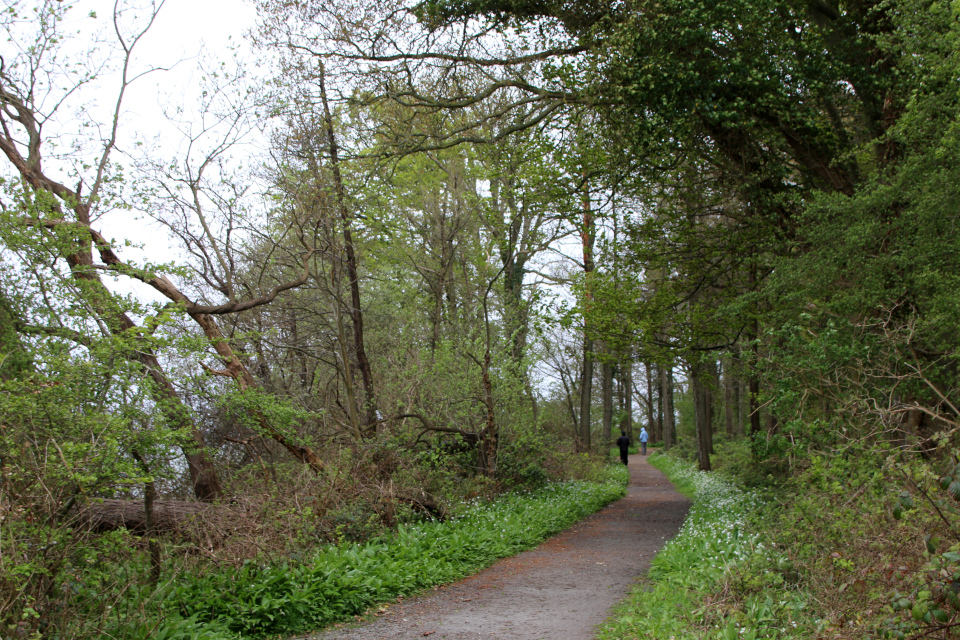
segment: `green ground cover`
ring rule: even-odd
[[[796,574],[785,555],[768,542],[761,532],[766,507],[758,492],[744,489],[721,475],[696,471],[693,464],[657,453],[650,462],[665,472],[676,487],[693,500],[692,508],[679,534],[655,556],[647,577],[599,630],[598,640],[686,637],[727,640],[810,638],[817,624],[806,613],[808,596],[796,587]]]
[[[150,594],[149,599],[160,604],[162,617],[134,628],[127,624],[104,633],[104,638],[179,640],[219,640],[227,638],[256,638],[311,630],[361,614],[376,604],[464,577],[501,559],[532,547],[624,495],[629,476],[624,467],[612,465],[605,470],[603,482],[573,481],[549,484],[538,490],[508,494],[490,503],[479,501],[465,503],[458,514],[444,522],[429,522],[402,528],[394,535],[366,543],[327,547],[309,559],[283,564],[259,564],[252,562],[203,575],[182,575]],[[129,612],[117,611],[118,620],[130,620]],[[130,606],[143,607],[143,603],[130,599]]]

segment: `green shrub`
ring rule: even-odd
[[[743,439],[719,440],[715,443],[716,454],[711,457],[712,466],[715,472],[727,475],[743,486],[750,487],[759,487],[768,484],[769,469],[757,462],[751,440]]]

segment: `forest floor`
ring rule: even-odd
[[[594,637],[594,630],[648,568],[653,555],[678,532],[690,505],[689,501],[672,487],[664,475],[639,455],[630,456],[630,483],[625,497],[552,538],[539,547],[504,560],[465,580],[441,587],[420,596],[385,605],[364,622],[335,626],[317,635],[306,636],[312,640],[401,640],[428,637],[438,640],[587,640]]]

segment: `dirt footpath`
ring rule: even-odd
[[[315,640],[395,640],[429,637],[433,640],[587,640],[594,637],[594,628],[607,617],[611,607],[622,599],[635,580],[647,570],[651,557],[679,530],[690,503],[670,485],[664,476],[640,455],[630,456],[631,482],[626,496],[530,551],[502,560],[480,573],[417,598],[388,605],[378,618],[364,624],[335,627],[311,637]]]

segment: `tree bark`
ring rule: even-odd
[[[779,422],[776,416],[772,412],[768,412],[766,417],[767,429],[767,434],[772,435],[776,433],[779,426]]]
[[[589,451],[591,447],[591,416],[593,365],[593,340],[588,338],[585,342],[583,352],[583,361],[581,385],[580,409],[579,451]]]
[[[654,389],[653,382],[653,377],[650,364],[644,363],[644,377],[646,396],[647,400],[646,407],[646,422],[651,442],[658,442],[661,438],[659,431],[660,427],[658,419],[660,412],[657,406],[659,403],[659,398]]]
[[[496,419],[491,377],[490,376],[491,354],[491,332],[488,305],[488,297],[493,286],[503,269],[489,283],[482,298],[485,332],[484,353],[482,367],[482,380],[484,392],[484,402],[487,414],[486,425],[480,436],[481,468],[489,478],[495,478],[497,470],[497,460],[499,440],[499,430]]]
[[[482,469],[488,477],[495,478],[497,470],[498,432],[495,419],[495,409],[493,400],[492,385],[489,371],[491,359],[490,349],[488,345],[484,355],[483,383],[485,404],[487,413],[487,422],[481,439],[480,446],[483,453],[483,464]]]
[[[748,393],[745,392],[745,384],[743,380],[737,378],[735,389],[737,409],[737,435],[741,437],[745,435],[745,426],[749,419],[749,412]]]
[[[705,393],[706,426],[707,450],[710,455],[715,454],[713,439],[714,425],[717,412],[716,407],[719,395],[717,391],[719,387],[719,374],[716,360],[712,358],[704,363],[704,371],[705,375],[703,381]]]
[[[351,296],[350,314],[354,331],[354,343],[358,368],[360,372],[366,398],[364,404],[366,411],[365,423],[363,431],[365,436],[370,437],[375,435],[379,423],[377,401],[374,389],[372,370],[365,349],[363,312],[362,311],[357,262],[352,239],[351,224],[352,218],[347,210],[345,189],[340,171],[338,149],[325,87],[325,69],[321,66],[319,77],[319,85],[329,146],[330,158],[338,207],[343,227],[344,249]]]
[[[613,367],[610,363],[604,362],[601,364],[602,420],[602,433],[603,440],[601,445],[604,456],[613,443],[612,434],[613,402]]]
[[[751,369],[749,381],[750,427],[750,436],[759,433],[761,428],[761,417],[759,407],[760,384],[757,375],[757,369],[759,365],[759,324],[756,316],[750,325],[748,337],[751,345],[751,354],[752,358],[750,363]],[[751,290],[755,289],[757,285],[756,265],[752,264],[748,271],[748,283]]]
[[[662,391],[661,393],[663,420],[662,432],[665,451],[671,449],[676,440],[674,420],[673,401],[673,385],[672,366],[668,366],[661,368],[660,374]]]
[[[749,387],[749,407],[750,429],[750,435],[760,433],[761,427],[761,418],[759,404],[758,400],[760,391],[760,386],[759,381],[756,377],[751,377],[748,383]]]
[[[648,379],[650,387],[649,393],[651,401],[654,405],[655,415],[655,421],[651,425],[654,435],[654,441],[663,441],[664,435],[663,389],[660,380],[662,369],[659,365],[654,365],[653,373],[649,371],[650,364],[648,367]]]
[[[144,533],[151,527],[158,533],[181,529],[197,519],[212,516],[231,518],[235,517],[233,507],[188,501],[153,500],[151,506],[151,521],[148,525],[145,501],[106,499],[88,502],[79,507],[76,517],[78,523],[99,532],[123,529]]]
[[[624,391],[624,416],[621,425],[622,430],[626,431],[628,436],[633,440],[633,363],[629,361],[621,365],[621,377],[622,383],[621,387]]]
[[[145,534],[148,540],[148,547],[151,563],[150,582],[153,586],[159,583],[161,571],[161,552],[160,543],[157,537],[157,530],[155,518],[154,505],[157,497],[155,483],[152,479],[144,484],[144,494]],[[150,469],[145,460],[135,449],[132,454],[141,467],[145,474],[150,475]]]
[[[571,388],[572,382],[568,383],[567,378],[562,368],[560,371],[561,381],[564,389],[566,405],[571,419],[573,440],[574,440],[576,450],[579,446],[579,422],[573,398],[574,394]]]
[[[735,410],[736,410],[734,389],[735,385],[735,381],[732,375],[732,358],[728,354],[724,361],[723,372],[724,399],[725,417],[725,425],[728,438],[732,439],[735,434]]]
[[[583,266],[586,284],[585,293],[584,325],[584,340],[580,406],[580,447],[582,451],[589,451],[591,447],[591,401],[593,370],[593,353],[594,343],[590,335],[589,307],[592,300],[592,295],[590,291],[590,280],[595,267],[593,254],[595,233],[595,223],[592,210],[587,180],[585,175],[583,184],[582,203],[582,215],[581,240],[583,259]]]
[[[690,370],[690,382],[694,403],[694,407],[698,465],[699,470],[706,471],[711,470],[709,449],[710,443],[710,400],[709,393],[704,380],[707,374],[705,365],[699,362],[691,365]]]

